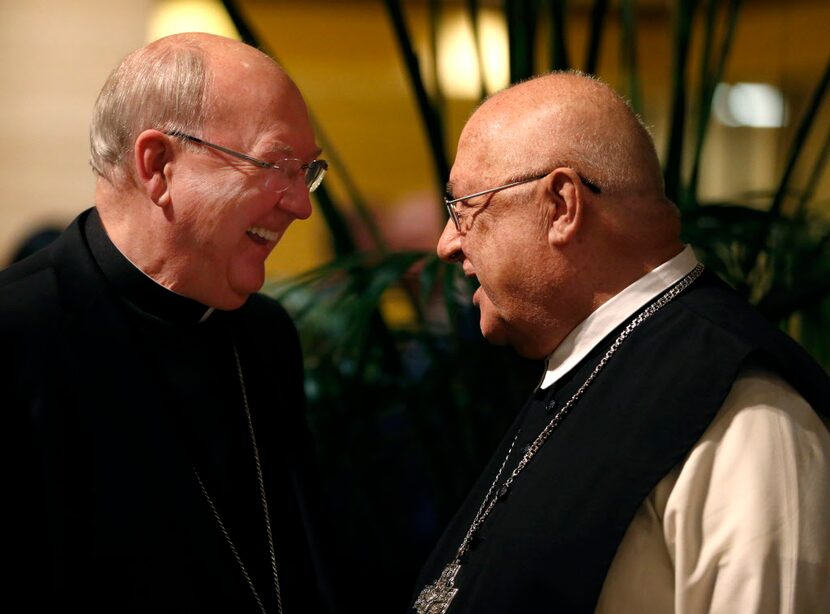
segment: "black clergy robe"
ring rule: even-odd
[[[750,306],[713,275],[704,273],[696,282],[632,333],[531,461],[486,520],[454,581],[458,591],[447,614],[490,614],[558,612],[593,612],[610,564],[635,512],[660,480],[687,455],[714,418],[744,364],[756,362],[786,378],[820,415],[830,415],[830,382],[826,373],[792,340],[763,320]],[[444,533],[421,573],[413,599],[440,575],[455,554],[515,438],[516,443],[505,464],[499,483],[515,468],[528,445],[589,376],[627,322],[602,340],[585,358],[551,388],[536,391],[525,404],[478,482]]]
[[[322,612],[327,598],[316,529],[311,443],[306,423],[300,348],[295,329],[285,311],[273,300],[255,294],[237,311],[215,311],[163,288],[130,264],[108,239],[94,208],[82,214],[51,247],[0,273],[0,331],[4,425],[3,446],[10,458],[3,470],[12,546],[5,548],[4,604],[27,603],[26,611],[65,609],[94,612],[258,612],[258,606],[195,476],[198,472],[266,608],[276,612],[267,538],[251,440],[244,408],[243,386],[251,414],[270,514],[284,612]],[[242,376],[238,372],[233,350],[238,354]]]

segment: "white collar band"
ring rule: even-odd
[[[546,360],[546,371],[539,387],[545,389],[552,385],[581,361],[603,338],[647,304],[690,272],[699,263],[691,247],[687,245],[681,253],[649,272],[604,303],[573,329]]]

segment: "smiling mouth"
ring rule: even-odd
[[[280,232],[273,231],[260,227],[252,227],[246,230],[246,234],[255,242],[261,245],[264,245],[270,242],[276,243],[280,237]]]

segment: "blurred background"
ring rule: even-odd
[[[682,209],[686,237],[703,260],[810,350],[827,367],[830,363],[830,93],[830,4],[824,0],[591,0],[315,0],[188,0],[1,0],[0,5],[0,118],[0,267],[14,259],[27,237],[40,246],[93,202],[93,178],[87,162],[87,128],[94,100],[108,73],[128,52],[168,33],[204,30],[248,40],[272,55],[287,69],[304,93],[331,169],[310,220],[293,225],[268,262],[268,291],[289,306],[303,337],[310,409],[328,505],[335,522],[335,549],[346,610],[369,612],[404,611],[419,566],[542,369],[482,342],[466,282],[430,255],[446,218],[440,199],[461,126],[482,97],[521,79],[553,69],[575,68],[597,74],[628,98],[651,128],[663,163],[669,193]],[[361,595],[371,587],[376,597],[368,606]]]
[[[92,202],[93,179],[87,163],[87,125],[95,98],[108,73],[126,53],[164,34],[191,29],[237,35],[221,1],[179,0],[3,0],[0,4],[0,49],[2,53],[0,107],[5,123],[0,140],[0,262],[7,262],[20,238],[42,224],[64,225]],[[242,0],[235,3],[268,50],[279,59],[300,86],[315,117],[367,201],[396,233],[406,246],[431,247],[443,223],[429,147],[387,10],[382,0]],[[701,200],[758,199],[777,187],[789,143],[830,54],[830,4],[822,0],[748,0],[743,2],[703,154]],[[451,160],[458,132],[480,97],[482,82],[467,4],[464,0],[436,2],[409,0],[401,2],[428,87],[434,92],[437,76],[443,95],[446,152]],[[666,154],[673,79],[673,19],[678,3],[667,0],[630,1],[636,22],[636,58],[642,114],[652,129],[660,152]],[[331,257],[324,219],[319,215],[294,226],[269,264],[274,275],[285,276],[321,264]],[[509,84],[508,31],[502,2],[478,2],[485,91],[492,92]],[[597,67],[602,77],[629,96],[618,2],[610,2]],[[593,2],[572,0],[566,4],[568,24],[564,29],[572,67],[584,68]],[[690,76],[695,78],[705,16],[700,9],[692,32]],[[827,208],[830,175],[824,172],[816,186],[815,206]],[[426,199],[436,204],[413,222],[406,214]],[[337,168],[328,181],[340,195]],[[546,54],[545,32],[541,32],[537,53]],[[548,20],[540,19],[539,30],[549,29]],[[442,15],[435,25],[435,4]]]

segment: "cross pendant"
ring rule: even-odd
[[[438,579],[432,584],[426,586],[419,595],[415,603],[414,608],[418,614],[445,614],[458,590],[454,585],[455,578],[461,566],[457,560],[453,560],[443,571]]]

